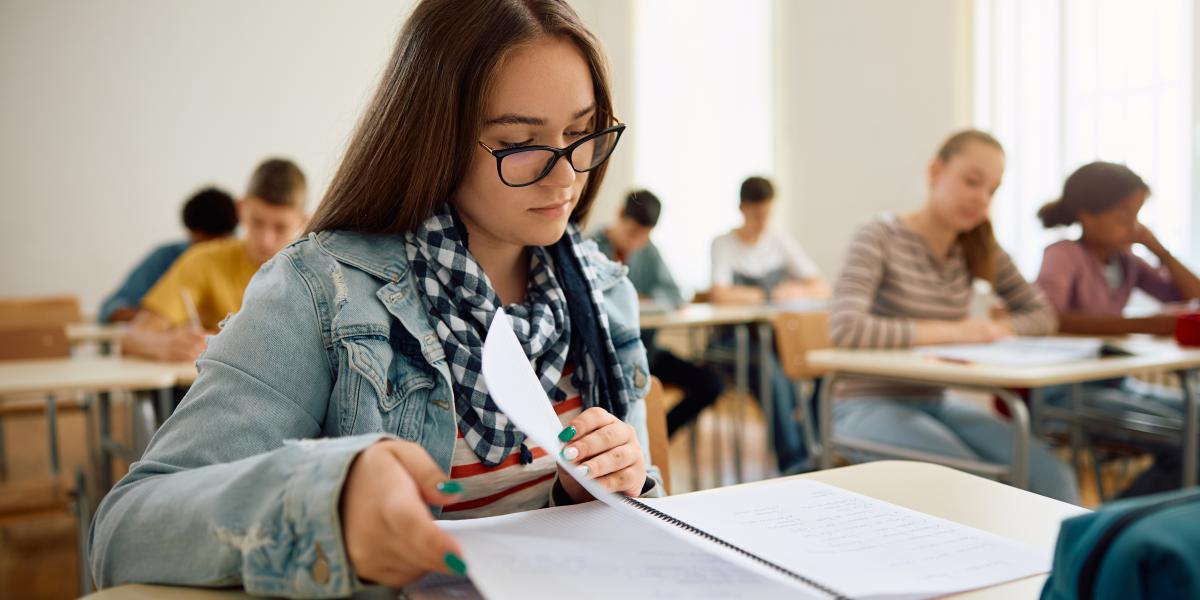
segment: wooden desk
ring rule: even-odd
[[[189,385],[196,378],[196,367],[190,363],[164,363],[115,357],[73,358],[9,361],[0,363],[0,397],[22,394],[38,394],[44,396],[47,406],[47,421],[53,425],[56,415],[56,394],[73,392],[97,393],[97,402],[100,438],[98,443],[89,443],[89,449],[97,447],[101,469],[100,489],[106,489],[111,480],[109,465],[113,454],[128,455],[129,451],[111,438],[111,409],[108,394],[115,391],[142,392],[155,392],[162,419],[168,414],[173,403],[173,388],[178,385]],[[56,473],[58,463],[56,426],[49,427],[52,472]],[[90,403],[85,411],[89,423],[87,430],[90,436],[92,413]]]
[[[736,388],[740,398],[748,398],[750,394],[749,374],[750,364],[750,327],[756,327],[759,343],[759,364],[767,364],[769,355],[775,351],[770,320],[779,310],[770,306],[737,306],[697,303],[685,305],[674,310],[641,314],[639,325],[644,330],[688,329],[694,332],[702,329],[723,326],[732,327],[735,338],[734,367]],[[745,423],[744,406],[739,402],[735,405],[732,447],[735,479],[739,482],[744,480],[742,461],[742,432]],[[773,445],[771,441],[773,413],[770,409],[772,386],[771,372],[760,368],[758,387],[768,434],[768,456],[773,455]],[[693,488],[699,488],[699,473],[696,462],[696,439],[693,435],[690,439],[691,447]],[[716,471],[719,483],[721,470],[718,463]],[[699,345],[692,336],[693,351]]]
[[[1065,518],[1085,513],[1085,509],[941,466],[924,463],[893,461],[881,461],[796,476],[816,480],[928,514],[973,527],[1044,550],[1052,551],[1061,521]],[[229,600],[250,598],[240,591],[223,590],[219,591],[161,586],[131,585],[104,590],[87,597],[91,600]],[[1041,575],[954,596],[974,600],[1038,599],[1045,577]],[[458,587],[464,598],[470,598],[471,585]]]
[[[66,333],[69,343],[73,346],[81,344],[96,343],[104,354],[120,355],[120,345],[121,339],[128,330],[128,326],[120,324],[112,325],[93,322],[84,322],[80,323],[69,323],[66,327]]]
[[[1073,384],[1120,377],[1139,371],[1154,370],[1178,372],[1184,393],[1185,415],[1182,431],[1184,486],[1195,485],[1200,438],[1200,404],[1190,387],[1186,373],[1200,368],[1200,349],[1181,348],[1172,341],[1135,339],[1121,345],[1140,353],[1129,357],[1107,357],[1061,364],[1030,367],[1003,367],[980,364],[958,364],[922,356],[911,350],[861,350],[827,349],[810,352],[807,357],[811,366],[829,370],[822,392],[819,407],[822,468],[832,467],[832,448],[839,446],[946,464],[989,475],[1007,475],[1015,485],[1026,487],[1028,474],[1029,415],[1024,403],[1011,392],[1011,388],[1038,388],[1063,384]],[[1014,461],[1009,468],[986,463],[951,460],[934,455],[857,440],[839,439],[832,431],[832,395],[836,381],[840,376],[971,389],[994,394],[1007,405],[1014,425]]]

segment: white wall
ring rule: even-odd
[[[70,1],[17,0],[0,3],[0,208],[1,294],[77,293],[89,313],[152,246],[183,234],[178,208],[193,190],[212,182],[240,195],[251,171],[261,158],[277,154],[294,158],[310,177],[310,204],[316,205],[359,112],[387,58],[396,32],[411,2],[362,0],[351,10],[340,4],[308,0],[157,2],[152,0]]]
[[[339,160],[346,141],[387,60],[397,32],[412,5],[412,0],[359,0],[351,6],[314,0],[160,2],[153,0],[5,0],[0,7],[0,201],[0,295],[67,293],[79,295],[91,313],[138,259],[160,242],[183,237],[178,209],[189,194],[203,185],[218,184],[238,196],[256,163],[271,154],[293,157],[310,178],[310,207],[317,204]],[[573,3],[609,48],[613,59],[618,106],[630,105],[629,1],[584,0]],[[632,153],[622,152],[614,159],[601,212],[612,212],[631,175]],[[626,139],[622,151],[633,148]]]
[[[925,197],[925,168],[941,140],[954,129],[969,124],[970,96],[970,3],[963,0],[775,0],[776,70],[776,121],[779,133],[776,144],[776,177],[787,230],[796,237],[829,277],[836,277],[848,239],[859,222],[881,211],[904,211],[918,206]]]
[[[313,0],[158,2],[151,0],[9,0],[0,4],[0,265],[0,294],[78,293],[90,313],[134,263],[154,245],[182,235],[177,209],[190,192],[212,182],[240,194],[253,166],[266,155],[293,156],[310,177],[310,203],[320,199],[356,119],[381,70],[412,0],[359,0],[352,8]],[[774,0],[776,176],[783,201],[781,225],[798,237],[826,272],[835,274],[848,235],[865,214],[911,207],[922,199],[924,163],[942,136],[966,120],[962,91],[971,89],[959,60],[969,29],[961,0]],[[633,2],[650,0],[575,0],[571,2],[606,45],[612,63],[619,116],[635,124]],[[608,221],[633,181],[637,128],[632,126],[614,158],[595,215],[596,224]]]

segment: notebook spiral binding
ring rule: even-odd
[[[834,600],[853,600],[847,596],[814,580],[761,557],[718,537],[702,530],[688,523],[656,509],[633,498],[625,496],[619,496],[623,501],[639,510],[736,552],[800,582],[829,596]]]

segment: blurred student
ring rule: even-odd
[[[743,216],[743,225],[715,239],[711,246],[711,301],[718,304],[754,305],[759,304],[785,304],[796,300],[821,299],[828,297],[828,287],[815,264],[795,242],[769,226],[775,205],[775,189],[769,180],[756,176],[747,179],[741,184],[739,208]],[[769,371],[771,382],[771,400],[774,449],[779,470],[784,473],[797,472],[808,467],[809,452],[795,416],[799,401],[794,387],[782,369],[775,354],[771,353],[766,364],[761,366]],[[736,344],[729,330],[717,334],[713,346],[729,351]],[[749,363],[751,380],[759,380],[759,353],[753,353]]]
[[[641,190],[629,193],[613,225],[592,236],[599,248],[610,258],[627,265],[629,277],[639,296],[667,308],[675,308],[684,304],[684,299],[670,271],[650,237],[652,231],[659,221],[662,209],[660,200],[649,191]],[[723,378],[715,369],[682,359],[669,351],[654,345],[655,330],[643,330],[642,337],[649,357],[650,371],[665,384],[677,386],[684,391],[684,398],[667,413],[667,424],[669,436],[695,419],[703,409],[714,403],[724,389]]]
[[[1151,230],[1138,221],[1138,214],[1150,194],[1150,188],[1135,172],[1123,165],[1105,162],[1093,162],[1079,168],[1066,179],[1061,198],[1042,207],[1038,215],[1046,229],[1080,224],[1081,233],[1078,239],[1059,241],[1047,247],[1037,282],[1058,312],[1060,332],[1101,335],[1136,333],[1169,334],[1174,333],[1176,317],[1169,315],[1141,318],[1124,318],[1122,314],[1134,290],[1138,288],[1161,302],[1168,303],[1200,298],[1200,279],[1164,247]],[[1154,267],[1131,251],[1134,244],[1139,244],[1156,256],[1162,266]]]
[[[164,361],[194,361],[205,347],[205,336],[214,333],[226,316],[240,310],[243,294],[250,280],[260,266],[300,235],[308,220],[306,209],[307,190],[305,177],[299,168],[289,160],[272,158],[259,165],[252,175],[245,195],[236,205],[242,228],[242,237],[210,241],[188,248],[145,296],[122,343],[123,353]]]
[[[188,232],[188,239],[164,244],[155,249],[136,266],[117,290],[103,301],[99,314],[99,320],[104,323],[128,322],[134,318],[143,297],[191,245],[231,236],[237,227],[238,221],[234,199],[225,191],[210,187],[197,192],[185,204],[182,211],[182,220]]]
[[[1112,335],[1139,333],[1170,335],[1175,331],[1177,316],[1169,314],[1130,318],[1122,314],[1135,288],[1166,304],[1200,298],[1200,279],[1165,248],[1152,231],[1137,219],[1151,191],[1141,177],[1124,165],[1098,161],[1080,167],[1066,179],[1060,198],[1040,208],[1038,215],[1046,229],[1080,224],[1079,239],[1059,241],[1047,247],[1037,282],[1058,312],[1060,331],[1073,334]],[[1079,398],[1084,405],[1112,414],[1115,420],[1130,414],[1144,414],[1179,422],[1185,414],[1180,390],[1150,385],[1130,376],[1111,380],[1084,384]],[[1122,495],[1131,496],[1177,488],[1182,477],[1178,446],[1150,444],[1109,431],[1100,431],[1099,435],[1144,448],[1156,455],[1153,468],[1141,474]],[[1071,400],[1069,385],[1043,390],[1046,402],[1065,405]],[[1157,257],[1160,267],[1154,267],[1131,251],[1138,243]]]
[[[903,215],[886,215],[870,220],[853,236],[835,289],[830,318],[830,334],[835,346],[851,348],[903,348],[934,344],[987,342],[1013,335],[1048,335],[1056,329],[1055,311],[1037,287],[1029,284],[994,238],[988,215],[990,204],[1004,173],[1005,153],[993,136],[977,130],[965,130],[948,137],[928,167],[928,197],[923,207]],[[833,427],[840,436],[899,446],[958,459],[1008,463],[1013,459],[1013,426],[974,404],[947,401],[943,387],[848,380],[837,386]],[[1068,502],[1077,502],[1078,490],[1073,471],[1036,439],[1029,447],[1029,490]],[[1006,314],[1000,319],[968,319],[974,280],[988,280],[1005,306]],[[872,456],[860,453],[855,459],[869,460]]]
[[[761,177],[750,177],[741,184],[739,209],[743,217],[743,225],[715,239],[711,247],[712,269],[712,283],[711,298],[713,302],[725,304],[747,304],[784,303],[794,300],[828,298],[829,289],[815,264],[792,239],[770,227],[772,214],[775,206],[775,191],[771,181]]]

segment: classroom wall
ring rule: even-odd
[[[134,263],[158,243],[184,235],[178,209],[189,194],[204,184],[217,184],[239,195],[256,163],[270,154],[294,158],[310,178],[310,203],[314,206],[329,178],[360,109],[387,58],[395,33],[412,2],[389,0],[361,0],[350,11],[343,5],[312,0],[208,0],[194,3],[123,0],[92,2],[85,0],[22,0],[0,3],[0,152],[0,254],[4,255],[0,294],[74,293],[80,295],[90,313]]]
[[[925,199],[925,167],[942,139],[955,128],[970,124],[970,2],[963,0],[840,0],[775,0],[776,75],[776,174],[780,196],[786,203],[785,224],[829,277],[836,277],[846,245],[856,226],[869,216],[884,211],[904,211],[916,207]]]
[[[184,236],[178,209],[189,194],[205,184],[215,184],[239,195],[258,160],[273,154],[294,158],[310,178],[310,205],[315,206],[330,180],[351,130],[381,71],[413,0],[358,0],[352,6],[315,0],[209,0],[189,3],[148,0],[9,0],[0,6],[0,191],[0,295],[67,293],[80,295],[86,312],[95,313],[101,300],[154,245]],[[618,106],[629,104],[629,1],[577,0],[572,3],[607,45],[613,60]],[[600,206],[611,213],[621,189],[627,188],[633,157],[628,151],[615,158]]]

